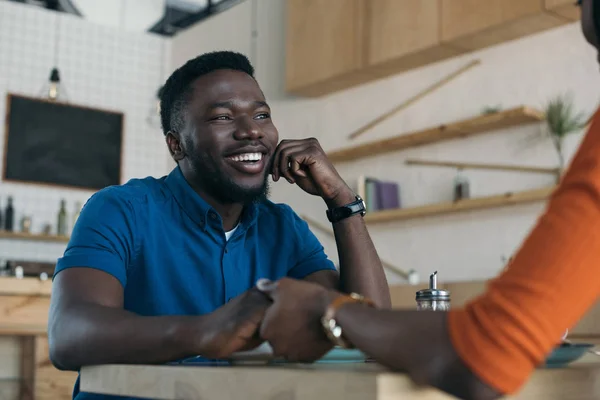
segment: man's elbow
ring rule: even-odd
[[[76,350],[74,344],[70,341],[68,333],[61,332],[60,326],[68,326],[64,323],[58,323],[51,315],[48,326],[48,336],[49,358],[54,367],[60,370],[67,371],[78,371],[80,368]]]
[[[60,344],[56,344],[49,340],[49,356],[50,360],[54,367],[59,370],[66,371],[78,371],[80,367],[77,362],[72,351],[71,351],[66,347]]]

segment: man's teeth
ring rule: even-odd
[[[262,153],[243,153],[245,154],[241,154],[230,157],[233,161],[243,162],[244,161],[260,161],[262,158]]]

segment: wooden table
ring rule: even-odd
[[[447,400],[453,398],[432,388],[416,388],[406,375],[391,373],[376,364],[316,364],[312,365],[254,366],[226,366],[220,367],[188,366],[108,365],[82,368],[81,391],[114,395],[133,396],[157,399],[248,400],[432,400]],[[564,369],[543,369],[536,372],[520,393],[510,399],[563,400],[596,400],[600,398],[600,363],[582,362]]]

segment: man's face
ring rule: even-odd
[[[278,133],[271,119],[270,109],[260,88],[252,77],[243,72],[231,70],[218,70],[200,77],[192,84],[193,92],[188,108],[188,126],[181,134],[181,145],[186,155],[182,162],[194,172],[195,184],[220,201],[228,203],[247,203],[261,199],[267,196],[269,171],[271,157],[278,143]]]
[[[596,30],[595,18],[594,11],[594,7],[600,7],[600,2],[597,0],[583,0],[581,4],[581,24],[583,33],[587,41],[593,46],[597,49],[599,49],[598,42],[598,33]]]

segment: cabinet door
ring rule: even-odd
[[[439,3],[435,1],[411,0],[369,0],[368,5],[368,16],[367,27],[369,34],[368,42],[369,64],[377,64],[401,57],[439,44]]]
[[[575,21],[579,20],[581,16],[580,7],[575,4],[577,2],[574,0],[544,0],[546,9],[557,14],[558,15],[563,17],[570,21]]]
[[[441,0],[442,25],[442,41],[467,50],[474,50],[518,38],[566,23],[566,20],[546,11],[541,0]]]
[[[367,2],[366,23],[368,64],[373,74],[379,77],[383,77],[395,74],[458,55],[462,52],[451,46],[442,45],[440,39],[440,2],[431,0],[371,0]]]
[[[287,5],[286,71],[286,86],[289,91],[300,94],[313,95],[321,91],[327,92],[326,86],[339,78],[361,69],[364,65],[364,12],[365,0],[288,0]]]

